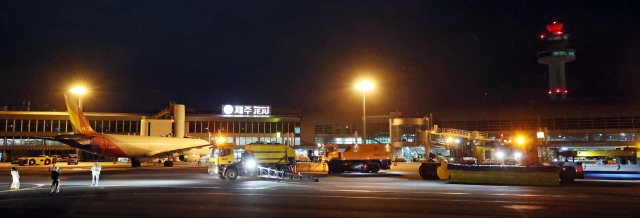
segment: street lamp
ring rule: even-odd
[[[373,83],[372,83],[368,81],[364,81],[359,83],[354,86],[358,89],[363,91],[363,144],[366,144],[366,116],[365,97],[366,91],[368,91],[372,90],[374,86]]]
[[[519,145],[522,145],[525,141],[525,139],[521,137],[517,138],[517,141]]]
[[[86,89],[82,87],[77,87],[72,89],[71,88],[70,92],[75,94],[78,95],[78,105],[81,110],[83,109],[82,99],[82,95],[86,92]]]

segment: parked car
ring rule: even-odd
[[[70,154],[68,158],[67,159],[67,164],[70,165],[77,165],[79,161],[78,156],[74,154]]]
[[[64,158],[60,155],[52,155],[51,157],[54,163],[61,162],[67,162],[67,158],[65,156]]]
[[[406,159],[405,158],[400,156],[396,156],[396,158],[392,161],[397,162],[406,162]]]

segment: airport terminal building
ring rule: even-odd
[[[186,113],[183,118],[176,119],[173,115],[171,110],[164,110],[158,114],[86,112],[85,115],[96,132],[107,134],[141,135],[152,136],[170,136],[175,130],[175,126],[183,126],[185,137],[192,137],[204,139],[208,141],[219,140],[218,138],[223,137],[225,142],[236,145],[240,153],[244,145],[252,143],[278,143],[300,145],[300,124],[303,114],[297,110],[272,110],[270,106],[240,105],[223,105],[221,113]],[[71,153],[79,153],[84,160],[111,160],[106,157],[79,151],[59,142],[42,139],[62,134],[73,134],[73,129],[67,112],[41,111],[0,111],[0,161],[5,162],[19,157],[57,154],[65,156]],[[176,120],[184,120],[184,125],[173,125]],[[232,107],[233,111],[227,110]]]

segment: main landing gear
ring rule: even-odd
[[[141,163],[139,159],[137,158],[131,158],[131,166],[134,167],[141,167]]]

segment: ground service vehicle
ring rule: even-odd
[[[74,154],[70,154],[68,158],[67,159],[67,164],[70,165],[77,165],[79,161],[78,156]]]
[[[35,164],[42,165],[48,165],[52,163],[53,163],[51,158],[45,155],[40,155],[37,157],[29,157],[21,158],[20,162],[20,166],[29,165],[37,165]]]
[[[422,178],[426,180],[437,179],[445,180],[450,178],[450,172],[447,168],[450,159],[444,156],[432,154],[430,154],[430,158],[426,161],[422,163],[419,169],[419,173]]]
[[[296,158],[295,150],[283,144],[250,144],[245,146],[245,152],[242,154],[239,162],[235,162],[233,145],[219,145],[215,147],[211,158],[208,172],[212,175],[218,175],[220,179],[225,179],[234,180],[239,176],[255,174],[257,167],[266,167],[286,172],[291,172],[290,167],[296,164],[295,158]]]
[[[16,157],[18,158],[14,158],[11,162],[11,164],[20,164],[22,159],[23,158],[25,157]]]
[[[323,162],[326,162],[329,167],[329,173],[341,173],[345,171],[353,171],[360,169],[364,172],[371,172],[376,173],[383,169],[389,169],[392,162],[393,153],[390,144],[356,144],[352,145],[348,145],[343,152],[338,152],[338,145],[324,145],[324,153],[322,157]]]
[[[606,163],[607,161],[611,161],[615,160],[615,164],[637,164],[637,155],[635,150],[615,150],[613,151],[577,151],[577,157],[586,160],[596,160],[596,163]]]

